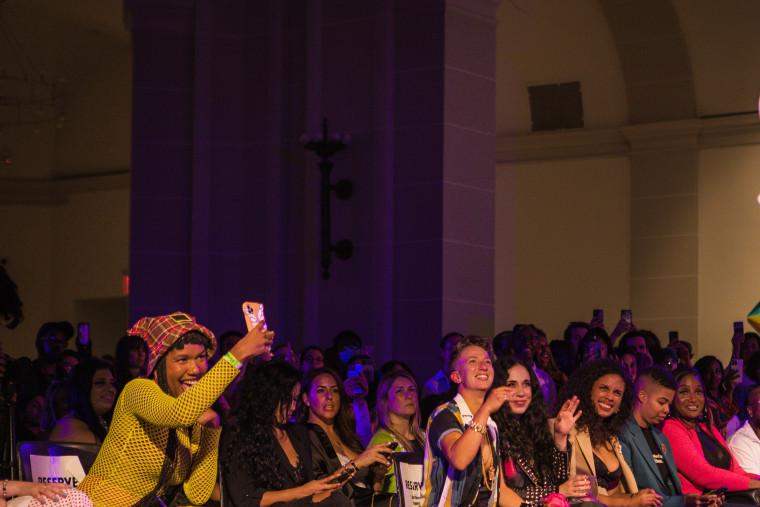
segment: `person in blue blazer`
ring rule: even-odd
[[[634,405],[631,417],[623,427],[620,442],[624,459],[632,471],[639,488],[651,488],[661,495],[663,507],[722,505],[722,499],[714,495],[683,494],[671,447],[666,436],[656,426],[667,417],[678,385],[670,373],[656,365],[640,372],[634,385]]]

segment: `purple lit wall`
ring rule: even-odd
[[[130,319],[182,309],[189,311],[217,332],[243,327],[240,303],[245,299],[263,300],[271,327],[297,347],[312,343],[327,346],[338,331],[352,328],[375,348],[378,364],[392,357],[408,361],[423,379],[438,369],[437,341],[448,330],[476,330],[493,321],[494,105],[495,0],[436,1],[210,1],[127,0],[134,48],[134,107],[130,271],[132,282]],[[333,181],[346,177],[354,182],[354,196],[346,201],[333,200],[333,242],[346,237],[354,243],[354,256],[345,262],[334,259],[329,282],[322,280],[319,262],[319,198],[317,160],[298,143],[300,134],[315,132],[326,115],[334,131],[351,133],[352,143],[334,157]]]

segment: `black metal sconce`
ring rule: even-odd
[[[335,191],[336,196],[342,200],[348,200],[353,194],[353,183],[346,179],[341,179],[334,186],[330,182],[330,172],[334,165],[329,159],[337,152],[344,149],[350,140],[350,136],[336,133],[328,134],[328,120],[324,118],[321,131],[312,137],[305,134],[301,137],[306,149],[315,153],[322,159],[317,163],[321,173],[321,264],[323,270],[322,277],[326,280],[330,278],[329,269],[331,265],[331,259],[333,251],[339,260],[346,260],[352,256],[353,250],[353,243],[345,238],[333,245],[331,238],[331,191]]]

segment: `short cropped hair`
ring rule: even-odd
[[[655,385],[663,387],[674,391],[677,390],[678,385],[673,375],[668,371],[660,366],[651,366],[638,373],[636,383],[636,388],[640,389],[645,380],[651,382]]]
[[[493,358],[493,352],[489,341],[482,337],[477,335],[468,335],[457,342],[452,351],[449,360],[449,370],[454,371],[456,362],[464,349],[470,346],[477,346],[483,348]]]

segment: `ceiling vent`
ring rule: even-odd
[[[580,82],[568,82],[564,83],[530,86],[528,88],[533,132],[580,128],[584,127],[582,98],[580,88]]]

